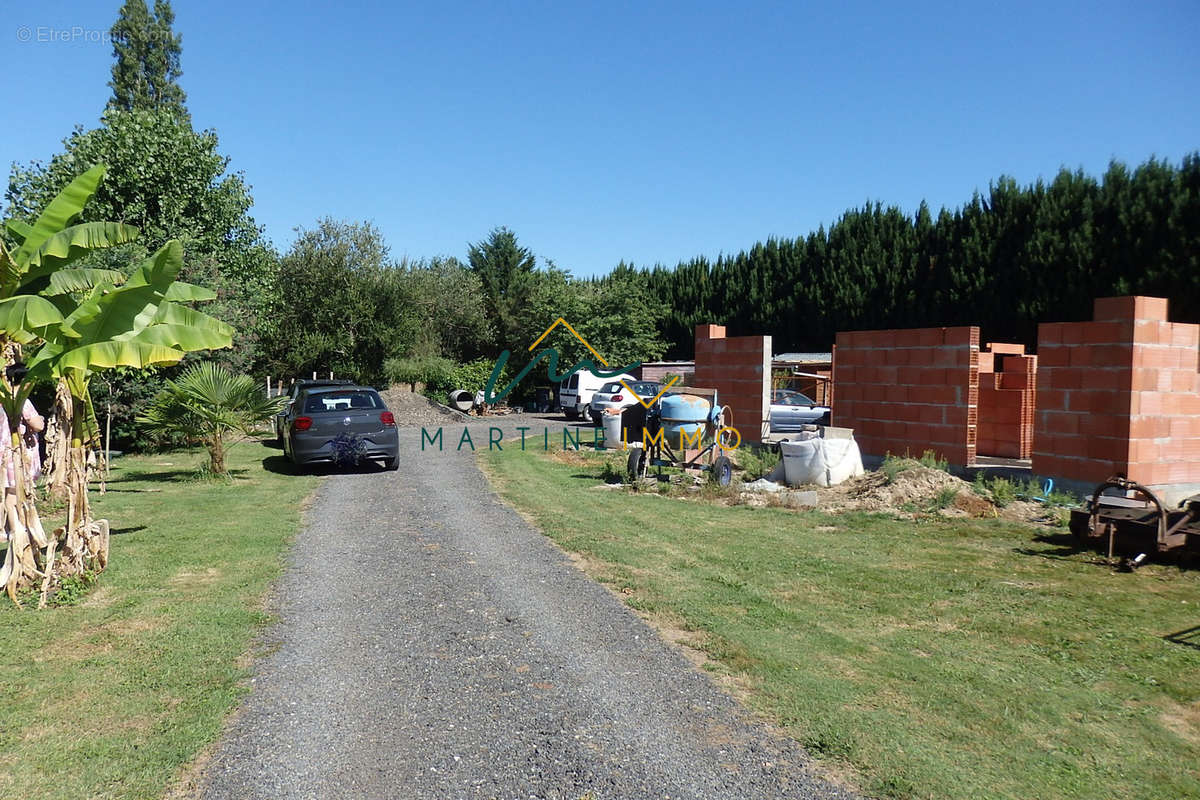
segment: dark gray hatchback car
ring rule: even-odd
[[[289,409],[283,426],[283,446],[286,456],[296,465],[372,460],[381,460],[386,469],[396,470],[399,462],[399,441],[394,417],[375,389],[356,386],[339,386],[302,389]]]

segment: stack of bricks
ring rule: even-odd
[[[855,437],[864,453],[879,456],[888,454],[921,456],[928,449],[957,466],[973,465],[976,454],[976,430],[978,422],[980,341],[978,327],[942,328],[847,332],[837,333],[833,369],[834,398],[833,424],[855,429]]]
[[[1032,458],[1037,364],[1037,356],[1026,355],[1024,345],[992,343],[980,353],[979,372],[979,420],[976,439],[977,454],[1020,459]]]
[[[1200,325],[1167,322],[1166,298],[1121,297],[1096,299],[1092,322],[1039,324],[1039,383],[1033,470],[1038,474],[1097,483],[1117,474],[1152,487],[1200,484]]]
[[[730,407],[732,421],[727,417],[726,424],[737,429],[743,442],[761,442],[768,433],[772,347],[772,336],[750,336],[725,338],[725,326],[706,324],[696,326],[695,341],[695,374],[691,382],[695,387],[717,389],[719,404]]]

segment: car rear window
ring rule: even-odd
[[[658,393],[661,387],[660,384],[651,382],[641,382],[633,384],[632,389],[641,396],[652,396]]]
[[[600,392],[607,394],[614,394],[620,392],[623,388],[620,382],[609,382],[603,386]]]
[[[360,391],[351,391],[347,392],[325,392],[309,396],[305,404],[305,413],[311,413],[357,409],[380,409],[384,407],[380,398],[374,392]]]

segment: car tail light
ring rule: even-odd
[[[296,417],[293,423],[294,430],[299,431],[305,431],[310,429],[313,423],[312,419],[306,416]]]
[[[380,419],[381,423],[386,426],[395,426],[395,421],[393,413],[389,411],[381,412]]]
[[[612,397],[612,401],[615,402],[619,402],[623,400],[623,396],[618,394]]]

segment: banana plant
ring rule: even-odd
[[[88,569],[102,569],[108,561],[108,522],[92,522],[87,496],[85,445],[98,435],[88,389],[90,378],[98,371],[120,367],[140,368],[179,362],[187,352],[231,346],[233,327],[179,303],[214,299],[215,292],[175,280],[184,263],[182,245],[171,240],[125,277],[119,272],[70,266],[95,249],[132,241],[138,229],[118,223],[71,223],[97,188],[105,170],[98,166],[78,177],[49,204],[33,225],[9,221],[5,230],[19,245],[11,252],[0,240],[0,335],[26,346],[27,376],[15,387],[0,379],[0,402],[10,420],[18,420],[31,390],[38,383],[57,383],[56,410],[70,426],[70,447],[65,469],[68,497],[67,524],[51,538],[43,532],[22,468],[17,470],[17,505],[9,511],[14,534],[0,570],[0,583],[16,603],[19,590],[37,576],[42,576],[42,603],[55,575],[79,574]],[[23,452],[14,424],[12,453]],[[43,555],[34,557],[35,545]]]
[[[120,288],[100,283],[64,317],[58,307],[39,306],[36,320],[38,336],[44,342],[27,361],[31,382],[65,380],[77,409],[87,408],[89,380],[97,371],[121,367],[141,368],[178,363],[186,353],[231,346],[234,329],[228,324],[173,300],[208,300],[212,293],[174,280],[183,266],[182,245],[173,239],[140,264]],[[73,419],[72,446],[79,447],[90,437],[89,415],[76,412]]]
[[[51,287],[56,294],[90,288],[100,282],[119,283],[122,278],[120,272],[90,268],[66,268],[93,251],[133,241],[140,234],[136,227],[114,222],[88,222],[72,224],[103,179],[105,167],[98,164],[77,177],[50,202],[33,224],[9,219],[5,224],[6,232],[20,245],[11,253],[0,241],[0,299],[10,298],[18,294],[33,295]]]

